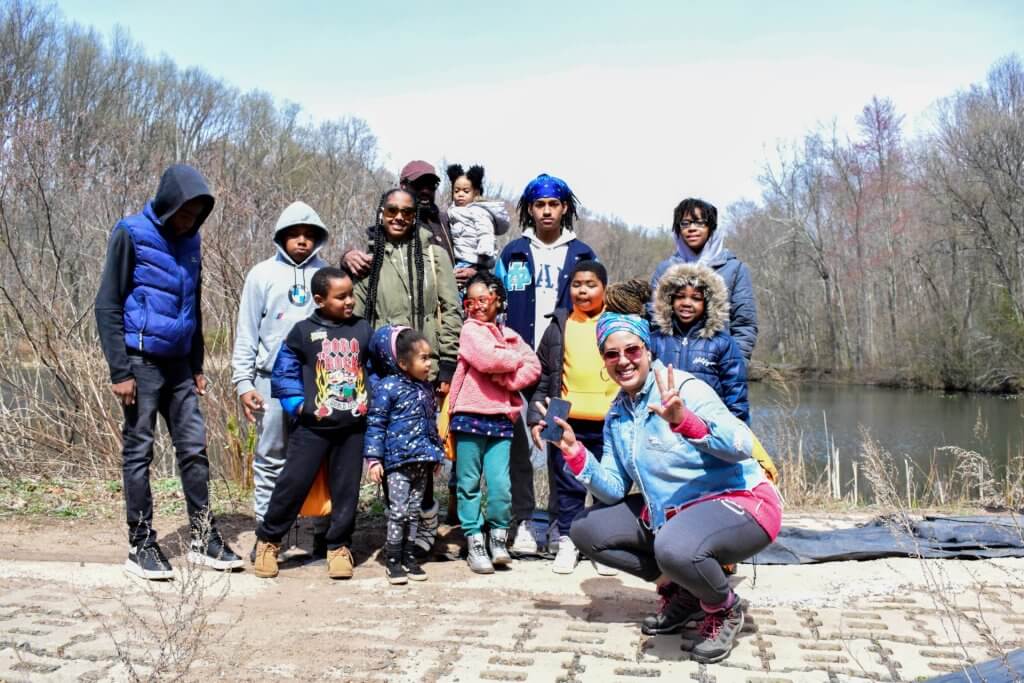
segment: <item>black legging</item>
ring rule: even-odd
[[[749,514],[729,501],[718,500],[695,504],[679,512],[654,534],[638,520],[644,504],[641,494],[635,494],[612,506],[596,505],[586,510],[572,525],[571,537],[582,554],[592,560],[618,569],[652,582],[663,574],[708,605],[719,605],[728,599],[730,591],[728,579],[720,565],[739,562],[754,555],[770,544],[770,537]]]

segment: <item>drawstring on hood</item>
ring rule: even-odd
[[[709,266],[697,263],[684,263],[669,268],[661,278],[654,296],[654,323],[663,334],[671,336],[679,325],[673,310],[673,297],[682,287],[689,286],[703,290],[705,298],[705,310],[702,318],[694,322],[694,326],[699,329],[698,336],[705,338],[711,338],[720,331],[728,331],[730,306],[728,291],[723,279]]]

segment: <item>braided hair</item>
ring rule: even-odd
[[[605,292],[605,300],[606,310],[614,313],[640,315],[644,314],[646,304],[650,301],[652,292],[650,285],[646,280],[637,278],[608,285]]]
[[[412,313],[410,320],[418,331],[424,328],[425,313],[424,292],[425,287],[423,247],[419,234],[419,224],[418,219],[409,227],[409,238],[406,243],[406,258]],[[401,188],[393,188],[383,193],[377,208],[376,223],[373,229],[373,251],[371,269],[368,278],[368,289],[365,309],[367,321],[372,328],[376,328],[377,316],[376,308],[379,282],[384,259],[387,239],[383,223],[383,209],[388,199],[396,193],[404,193],[412,197],[411,193]]]
[[[491,272],[486,270],[480,270],[468,280],[465,286],[465,290],[467,294],[471,286],[478,283],[485,285],[490,292],[496,296],[499,302],[497,311],[500,315],[506,311],[508,295],[506,290],[500,278],[499,278]]]

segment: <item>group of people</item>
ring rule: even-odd
[[[610,284],[600,258],[573,230],[579,203],[566,181],[543,173],[527,183],[517,206],[522,234],[498,252],[496,239],[510,229],[504,203],[483,198],[483,167],[449,166],[450,207],[437,205],[440,177],[430,163],[413,160],[401,170],[399,186],[383,194],[363,244],[348,245],[336,267],[319,256],[331,233],[314,209],[299,200],[283,210],[273,232],[274,255],[250,269],[243,287],[232,359],[233,379],[245,417],[255,423],[254,488],[256,543],[249,556],[257,577],[276,577],[282,540],[295,522],[319,472],[326,477],[331,513],[314,520],[314,553],[325,557],[330,578],[353,577],[352,541],[362,476],[382,485],[387,508],[384,573],[392,585],[424,580],[440,519],[434,484],[445,458],[452,458],[448,519],[462,526],[469,569],[482,575],[542,550],[548,535],[536,535],[533,448],[546,451],[556,573],[571,573],[583,556],[603,575],[624,571],[655,583],[662,603],[641,627],[648,634],[676,632],[696,620],[701,635],[692,657],[711,663],[727,656],[744,621],[738,598],[731,588],[725,566],[754,556],[775,538],[781,524],[781,499],[758,459],[759,444],[749,428],[746,370],[756,339],[756,313],[749,270],[724,247],[715,207],[699,199],[682,200],[672,216],[676,250],[649,278]],[[130,548],[125,570],[147,579],[172,578],[173,570],[156,541],[149,481],[156,416],[162,414],[174,445],[192,531],[190,559],[218,569],[240,569],[244,561],[226,544],[210,514],[205,430],[197,397],[204,394],[200,230],[216,202],[199,170],[180,163],[165,170],[155,195],[140,213],[121,220],[112,231],[95,311],[100,337],[124,416],[124,483]]]

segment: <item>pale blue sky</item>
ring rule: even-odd
[[[382,164],[394,172],[411,157],[484,164],[490,181],[515,192],[542,170],[564,177],[589,209],[651,226],[668,224],[673,204],[686,195],[702,196],[723,208],[737,199],[758,197],[757,175],[779,142],[791,141],[816,124],[834,119],[847,129],[871,95],[890,96],[913,130],[927,130],[929,106],[937,99],[983,79],[994,61],[1015,51],[1024,56],[1024,2],[615,2],[518,2],[489,6],[483,2],[200,2],[195,0],[161,3],[102,0],[62,0],[57,3],[65,17],[108,34],[115,24],[123,25],[151,56],[166,54],[183,67],[196,65],[244,90],[258,88],[297,103],[315,120],[351,115],[365,118],[379,139]]]

